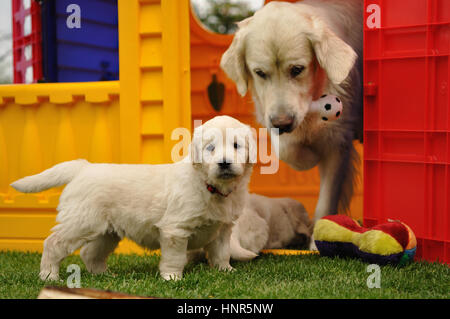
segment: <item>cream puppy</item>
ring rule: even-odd
[[[52,230],[52,234],[45,240],[40,271],[41,279],[55,280],[59,278],[59,264],[67,256],[81,247],[81,256],[89,272],[100,273],[107,269],[106,261],[109,254],[113,252],[120,240],[126,237],[149,249],[161,248],[160,273],[164,279],[180,279],[187,260],[187,250],[204,248],[208,254],[209,264],[223,270],[231,270],[229,245],[232,225],[241,213],[248,193],[247,188],[254,160],[255,140],[249,127],[228,116],[219,116],[196,128],[190,148],[190,154],[181,162],[160,165],[128,164],[94,164],[82,159],[61,163],[36,175],[23,178],[11,184],[17,190],[27,193],[39,192],[49,188],[67,184],[61,195],[58,207],[57,224]],[[250,251],[240,251],[242,255],[254,256]]]
[[[271,198],[255,194],[250,194],[243,212],[235,224],[232,230],[231,243],[231,257],[237,260],[241,260],[239,255],[243,248],[251,251],[257,254],[263,249],[285,248],[294,246],[297,247],[303,247],[308,245],[311,237],[313,224],[309,218],[307,211],[301,203],[291,198]]]

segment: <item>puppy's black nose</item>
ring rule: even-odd
[[[229,162],[228,162],[225,158],[222,162],[218,163],[219,168],[222,169],[228,169],[230,167],[231,163]]]
[[[279,115],[281,116],[272,117],[270,118],[272,126],[279,129],[279,134],[288,133],[292,132],[294,128],[294,116],[292,115]]]

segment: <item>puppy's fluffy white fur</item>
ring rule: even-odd
[[[229,245],[232,225],[241,213],[248,193],[247,188],[252,169],[248,145],[255,143],[249,127],[228,116],[220,116],[209,121],[195,130],[189,156],[181,162],[162,165],[92,164],[83,159],[61,163],[39,174],[23,178],[11,184],[16,189],[23,192],[37,192],[53,187],[67,184],[61,195],[58,207],[57,224],[52,230],[52,234],[45,240],[40,272],[41,279],[58,279],[60,261],[81,246],[81,256],[89,272],[98,273],[106,271],[106,260],[122,238],[127,237],[144,247],[152,249],[161,248],[160,274],[165,279],[180,279],[187,260],[187,250],[203,248],[207,251],[210,264],[224,270],[231,270]],[[240,133],[230,141],[226,140],[227,128],[238,128]],[[239,254],[252,258],[254,254],[242,249]],[[201,158],[207,153],[209,161],[198,162],[193,159]],[[215,134],[206,134],[212,130],[222,132],[222,139]],[[224,169],[218,164],[224,160],[231,164]],[[235,160],[243,153],[247,161],[241,162]],[[217,192],[210,192],[206,185],[212,185]],[[236,150],[235,141],[243,146]],[[214,152],[210,144],[215,146]]]
[[[290,198],[271,198],[255,194],[250,194],[246,203],[244,211],[235,224],[232,230],[231,241],[231,258],[241,260],[239,255],[241,251],[241,247],[257,254],[263,249],[268,249],[285,248],[289,246],[303,246],[308,245],[312,232],[312,223],[304,206],[299,202]]]

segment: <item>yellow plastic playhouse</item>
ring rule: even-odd
[[[20,177],[37,173],[59,162],[79,158],[85,158],[92,162],[143,163],[158,163],[171,162],[171,149],[178,141],[171,138],[172,130],[178,127],[192,128],[193,119],[205,120],[219,114],[228,114],[252,125],[256,126],[253,116],[253,106],[249,99],[240,99],[233,85],[221,71],[218,65],[221,55],[231,42],[232,36],[213,34],[203,28],[191,11],[189,0],[118,0],[119,67],[120,81],[1,85],[0,90],[0,249],[42,251],[42,243],[55,223],[56,208],[61,189],[53,189],[37,194],[21,194],[12,189],[9,184]],[[309,212],[313,213],[319,188],[318,171],[296,172],[281,163],[277,175],[260,175],[257,166],[250,186],[251,190],[268,196],[288,196],[302,201]],[[225,99],[221,111],[211,108],[206,89],[214,77],[225,85]],[[353,217],[362,218],[362,191],[359,185],[351,207]],[[118,252],[142,252],[140,248],[128,241],[124,241],[119,245]]]

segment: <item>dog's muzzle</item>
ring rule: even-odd
[[[224,159],[222,162],[218,163],[217,164],[219,168],[219,172],[217,176],[218,178],[223,179],[231,179],[236,177],[236,175],[233,170],[231,164],[233,164]]]
[[[292,132],[294,130],[294,126],[295,118],[293,115],[279,115],[281,116],[276,116],[272,117],[271,115],[270,119],[272,127],[280,129],[279,130],[279,134],[288,133]]]

